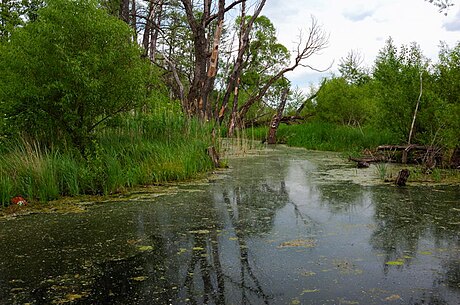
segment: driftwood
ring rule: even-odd
[[[397,177],[395,181],[395,184],[399,186],[405,186],[410,174],[410,171],[407,169],[404,169],[400,170]]]

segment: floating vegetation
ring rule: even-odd
[[[210,230],[204,229],[200,229],[202,230],[198,230],[188,231],[188,233],[193,234],[197,234],[202,235],[209,234],[210,232]]]
[[[394,301],[399,300],[402,298],[399,295],[395,294],[392,295],[383,299],[383,301]]]
[[[304,289],[301,294],[302,295],[306,294],[307,293],[316,293],[321,291],[318,289]]]
[[[298,247],[309,248],[313,248],[317,246],[317,241],[314,239],[295,239],[297,240],[293,240],[281,243],[278,247],[279,248]]]
[[[153,250],[153,247],[151,246],[147,246],[143,245],[145,246],[139,246],[137,249],[142,252],[151,251]]]
[[[350,261],[346,259],[343,259],[339,260],[334,260],[333,263],[336,268],[343,274],[352,274],[359,275],[363,273],[363,270],[356,268],[355,264],[354,264]]]
[[[386,265],[393,266],[400,266],[404,264],[404,261],[402,260],[397,260],[395,261],[389,261],[385,263]]]
[[[141,282],[147,280],[148,278],[148,276],[139,276],[137,277],[130,278],[134,281]]]

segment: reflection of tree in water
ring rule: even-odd
[[[357,210],[357,207],[364,205],[365,197],[367,193],[363,187],[357,184],[349,183],[336,183],[332,184],[328,183],[329,184],[318,184],[317,186],[320,196],[320,201],[321,205],[326,206],[333,214],[347,212]]]
[[[220,195],[213,199],[208,192],[196,193],[180,200],[187,202],[194,201],[193,205],[183,204],[158,206],[154,209],[137,214],[135,218],[138,238],[144,237],[142,243],[152,246],[152,249],[129,258],[105,262],[97,265],[96,277],[90,284],[90,292],[79,304],[103,303],[118,304],[164,304],[168,303],[183,304],[268,304],[271,298],[264,290],[263,285],[254,269],[254,261],[246,239],[255,235],[267,233],[271,230],[277,209],[283,207],[288,201],[284,182],[275,184],[266,182],[258,185],[230,186],[218,190]]]
[[[413,188],[399,188],[391,189],[385,188],[377,189],[374,193],[375,214],[374,218],[377,226],[371,237],[371,243],[374,249],[385,253],[385,262],[397,260],[403,257],[414,258],[421,250],[419,244],[423,238],[433,239],[435,248],[445,251],[442,256],[442,271],[434,275],[437,279],[433,284],[433,289],[442,285],[455,289],[460,289],[460,266],[458,256],[460,249],[458,213],[455,207],[457,193],[451,190],[447,192],[437,189],[429,190],[411,187]],[[431,295],[420,301],[414,301],[409,304],[447,304],[441,296]],[[384,265],[384,271],[388,272],[390,266]],[[410,265],[410,258],[405,262]]]
[[[455,194],[452,192],[440,192],[417,189],[402,189],[398,188],[390,191],[386,188],[374,191],[375,216],[374,217],[377,227],[371,237],[371,241],[374,248],[385,252],[392,259],[404,253],[415,254],[418,249],[418,243],[421,237],[428,234],[433,235],[437,247],[459,247],[458,230],[459,230],[458,217],[458,212],[455,212],[453,203]]]
[[[263,183],[254,185],[236,186],[229,190],[223,190],[223,199],[230,214],[233,226],[244,235],[263,234],[269,232],[273,225],[273,220],[278,210],[289,202],[289,197],[287,193],[284,180],[277,185],[271,185],[268,183]]]
[[[230,266],[222,266],[221,259],[224,246],[229,246],[229,241],[225,238],[219,237],[216,231],[198,230],[194,231],[194,237],[193,252],[188,264],[187,274],[184,283],[184,288],[189,304],[224,304],[228,301],[232,304],[268,304],[271,297],[264,292],[262,285],[253,269],[253,261],[250,256],[246,238],[258,234],[266,233],[271,230],[276,210],[285,205],[288,199],[284,183],[282,181],[278,187],[266,183],[258,185],[232,186],[227,189],[221,190],[222,194],[221,200],[224,205],[220,210],[225,211],[228,222],[223,224],[228,232],[233,232],[232,242],[237,243],[237,248],[231,250],[239,264],[239,270],[238,275],[226,273]]]

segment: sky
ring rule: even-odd
[[[278,40],[290,50],[294,50],[300,30],[306,32],[311,22],[312,15],[329,35],[328,47],[319,54],[308,59],[306,63],[318,69],[327,69],[332,63],[332,68],[323,74],[301,67],[294,71],[286,74],[294,86],[297,86],[307,93],[311,84],[316,84],[325,76],[337,71],[337,65],[351,50],[359,52],[363,57],[365,66],[372,66],[379,51],[384,45],[387,38],[391,36],[396,46],[407,45],[416,41],[420,46],[425,56],[436,62],[440,41],[444,41],[451,47],[460,41],[460,0],[453,0],[454,6],[447,11],[447,16],[438,12],[438,8],[423,0],[267,0],[262,13],[270,19],[276,28]]]

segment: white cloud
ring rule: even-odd
[[[277,29],[279,41],[290,49],[294,49],[300,29],[308,27],[311,15],[315,16],[319,22],[330,35],[329,46],[321,55],[310,58],[308,64],[320,69],[324,69],[334,62],[332,71],[336,71],[337,63],[351,50],[358,50],[364,55],[366,65],[372,65],[378,52],[383,46],[386,39],[391,36],[397,45],[409,44],[414,41],[418,43],[426,56],[435,59],[438,53],[439,42],[444,41],[453,46],[459,39],[456,31],[460,30],[460,11],[456,16],[449,13],[447,17],[439,13],[435,7],[422,0],[347,0],[311,0],[307,1],[295,0],[268,0],[262,13],[271,19]],[[314,73],[310,70],[300,68],[286,76],[299,85],[304,77],[306,83],[314,79]]]
[[[457,13],[453,19],[445,23],[444,24],[443,26],[446,31],[456,32],[460,31],[460,8]]]

